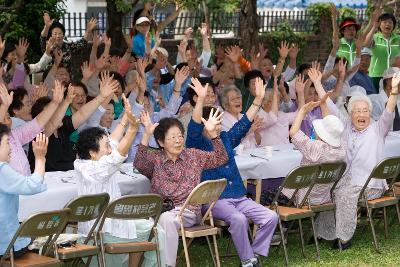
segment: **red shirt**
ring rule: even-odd
[[[140,172],[151,180],[151,191],[161,195],[164,199],[168,198],[172,200],[175,206],[182,206],[191,192],[200,182],[201,176],[203,169],[212,169],[225,164],[229,158],[220,137],[212,141],[215,150],[210,152],[192,148],[183,150],[175,162],[169,159],[163,150],[156,150],[140,144],[133,164]],[[188,209],[200,215],[200,206],[188,206]]]

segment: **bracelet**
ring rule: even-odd
[[[395,92],[391,92],[390,95],[398,95],[398,92],[394,93]]]
[[[215,139],[219,138],[218,134],[216,137],[210,139],[213,140],[217,140]]]
[[[182,92],[179,90],[173,90],[174,92],[178,93]]]
[[[257,107],[261,107],[261,104],[255,104],[254,102],[251,104]]]
[[[136,99],[136,103],[140,104],[138,105],[143,105],[144,103],[144,101],[140,102],[139,103],[138,99]]]

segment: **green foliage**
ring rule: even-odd
[[[340,9],[339,8],[339,13],[340,17],[339,18],[341,22],[344,18],[352,17],[353,18],[357,18],[355,10],[351,8],[345,7]]]
[[[278,49],[282,41],[286,41],[293,44],[297,44],[300,49],[297,59],[298,64],[301,64],[303,57],[304,50],[307,43],[306,38],[307,35],[303,34],[299,34],[295,33],[288,22],[289,21],[282,21],[278,26],[278,31],[263,33],[259,38],[260,42],[264,43],[265,47],[269,49],[268,53],[271,58],[273,62],[277,62],[279,58],[279,53]]]
[[[31,63],[39,59],[41,55],[40,42],[40,33],[42,30],[44,25],[43,20],[43,12],[46,11],[50,14],[51,18],[60,18],[65,11],[64,0],[49,0],[33,1],[25,0],[18,14],[15,10],[0,11],[0,28],[2,28],[7,22],[12,21],[9,28],[5,35],[7,42],[17,42],[18,38],[25,37],[27,38],[30,44],[28,51],[28,58]],[[17,1],[5,0],[0,0],[0,5],[10,7]]]
[[[133,7],[132,4],[131,4],[124,0],[114,0],[117,10],[118,11],[122,13],[127,13],[132,10]]]
[[[312,15],[310,19],[312,21],[313,29],[314,27],[316,33],[320,32],[319,31],[320,18],[323,17],[330,17],[331,15],[330,8],[330,4],[328,3],[317,3],[309,6],[306,10],[307,11]]]

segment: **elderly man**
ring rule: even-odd
[[[382,114],[388,101],[389,96],[390,98],[392,79],[395,74],[400,72],[400,68],[392,67],[384,71],[383,75],[381,87],[379,94],[370,95],[371,100],[373,105],[372,116],[374,120],[378,120]],[[400,118],[399,114],[400,106],[400,99],[397,99],[397,104],[395,107],[395,118],[394,118],[392,130],[396,131],[400,131]]]
[[[347,118],[342,115],[336,105],[330,99],[326,100],[331,113],[341,119],[345,126],[341,142],[347,149],[346,158],[347,168],[335,191],[335,199],[337,207],[336,214],[336,226],[332,223],[325,225],[326,232],[336,236],[338,242],[336,248],[340,244],[343,250],[350,247],[357,223],[357,205],[360,192],[372,170],[383,157],[384,142],[393,121],[395,108],[397,102],[398,88],[400,81],[400,72],[397,72],[392,78],[389,87],[391,88],[390,95],[387,102],[386,107],[378,121],[370,123],[370,114],[372,111],[372,104],[370,100],[367,96],[360,95],[354,96],[349,100],[348,109],[351,118]],[[386,189],[388,189],[386,181],[375,179],[371,179],[366,190],[366,195],[368,199],[380,197]],[[317,70],[313,69],[309,74],[310,78],[313,82],[321,99],[326,93],[320,82],[321,73]]]
[[[353,77],[349,82],[350,86],[354,86],[357,85],[363,87],[366,91],[367,94],[375,94],[377,93],[372,81],[372,80],[368,75],[368,70],[370,65],[372,52],[369,48],[363,47],[361,53],[361,59],[358,70],[354,75]]]

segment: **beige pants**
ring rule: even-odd
[[[167,212],[162,213],[158,223],[161,225],[165,232],[165,257],[166,265],[171,266],[176,266],[176,260],[179,241],[180,222],[177,215],[180,211],[180,207],[175,207],[175,209]],[[198,223],[197,217],[194,213],[189,210],[185,209],[182,215],[182,219],[183,221],[184,227],[190,227]]]

